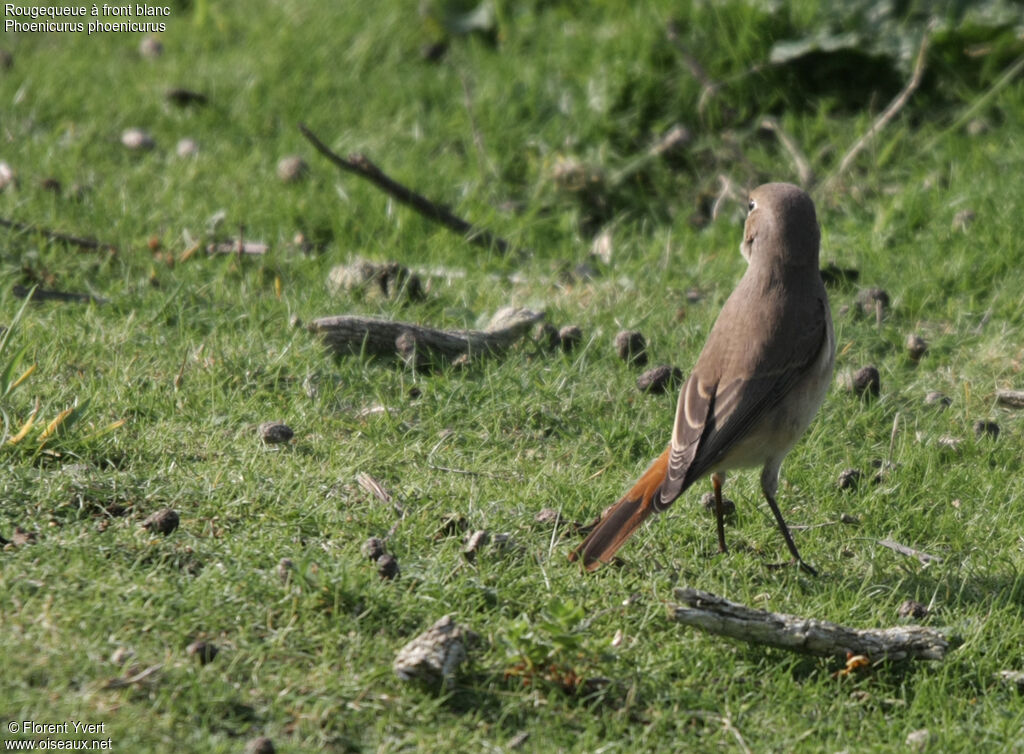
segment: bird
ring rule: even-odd
[[[722,488],[728,471],[761,466],[760,486],[795,564],[813,576],[818,572],[802,559],[775,500],[782,461],[811,424],[830,386],[835,358],[835,340],[829,304],[819,267],[820,230],[812,198],[800,188],[789,183],[768,183],[751,190],[740,251],[748,267],[724,305],[689,376],[680,390],[674,425],[668,446],[621,499],[604,511],[582,543],[568,556],[591,572],[607,562],[651,514],[662,512],[692,485],[710,474],[714,496],[719,553],[727,552],[724,530]]]

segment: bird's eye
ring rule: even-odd
[[[752,198],[750,201],[749,199],[748,209],[749,211],[753,211],[756,207],[756,203]]]

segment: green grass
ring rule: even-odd
[[[585,576],[565,558],[579,537],[533,520],[547,506],[571,521],[589,521],[628,486],[667,440],[676,396],[642,396],[611,346],[619,328],[641,329],[655,362],[690,368],[719,309],[741,273],[739,204],[702,229],[689,221],[725,173],[740,185],[796,178],[790,159],[755,123],[773,113],[826,176],[895,90],[852,108],[835,94],[806,98],[775,75],[738,75],[815,17],[815,3],[775,15],[737,5],[497,3],[498,41],[454,36],[441,63],[423,61],[419,49],[439,32],[407,3],[175,4],[160,59],[140,59],[137,35],[5,35],[14,66],[0,73],[0,157],[18,172],[19,184],[0,193],[0,216],[115,243],[118,254],[84,252],[25,232],[0,235],[0,322],[10,325],[21,306],[12,284],[94,293],[107,304],[32,303],[12,331],[0,370],[20,347],[35,370],[1,405],[13,434],[40,404],[36,428],[2,455],[0,536],[27,529],[37,541],[0,551],[0,719],[105,723],[115,751],[240,751],[252,736],[270,735],[279,751],[501,750],[525,732],[524,751],[905,751],[908,732],[928,727],[931,751],[1022,751],[1024,697],[995,679],[999,670],[1024,670],[1024,495],[1021,415],[995,405],[996,388],[1024,388],[1024,285],[1017,228],[1024,208],[1024,85],[1014,80],[977,112],[981,133],[949,127],[995,83],[1004,65],[960,71],[953,87],[931,87],[884,131],[831,193],[817,192],[824,258],[860,270],[858,284],[830,290],[839,346],[836,383],[807,436],[786,460],[779,501],[803,554],[822,576],[765,568],[786,552],[751,473],[732,475],[726,493],[739,504],[726,556],[716,555],[714,524],[694,489],[620,551],[626,564]],[[837,663],[747,645],[679,627],[667,618],[674,586],[696,586],[748,604],[865,627],[894,625],[905,598],[930,606],[925,622],[964,642],[942,662],[881,666],[836,680]],[[423,375],[382,360],[335,359],[291,320],[350,312],[471,328],[508,303],[546,309],[550,322],[581,326],[585,342],[571,355],[541,353],[526,343],[500,358]],[[533,252],[503,256],[470,246],[320,159],[296,130],[302,120],[339,152],[363,151],[392,175]],[[390,668],[397,650],[447,612],[480,636],[450,691],[401,683]],[[424,302],[395,303],[332,296],[324,285],[329,269],[355,255],[436,271]],[[676,122],[694,133],[684,154],[651,162],[607,193],[604,211],[558,191],[551,177],[558,160],[571,157],[615,175]],[[266,257],[181,256],[222,209],[221,235],[268,241]],[[670,17],[711,76],[732,83],[699,115],[700,88],[663,33]],[[465,560],[461,538],[434,536],[448,512],[516,542]],[[574,694],[539,676],[528,686],[511,669],[531,656],[604,682]],[[613,260],[592,280],[566,280],[564,270],[588,259],[595,214],[613,234]],[[841,311],[867,286],[885,287],[893,302],[882,325]],[[359,546],[397,526],[387,545],[402,567],[398,580],[382,582]],[[871,362],[881,370],[882,397],[866,404],[844,390],[842,377]],[[130,672],[109,659],[119,646],[132,649],[131,666],[161,668],[138,685],[105,690],[105,682]],[[163,506],[181,512],[181,527],[168,537],[149,535],[139,523]],[[275,177],[277,159],[294,152],[310,162],[309,179],[286,186]],[[297,432],[287,448],[263,448],[255,428],[277,418]],[[179,110],[162,99],[172,85],[208,93],[209,107]],[[404,509],[404,518],[356,484],[360,471],[377,478]],[[138,155],[119,145],[125,127],[147,128],[158,147]],[[887,536],[943,559],[926,566],[875,544]],[[223,650],[202,667],[184,649],[201,637]],[[848,466],[867,472],[857,491],[839,491],[835,479]],[[41,428],[77,402],[72,418],[39,448]],[[916,366],[902,344],[919,331],[931,348]],[[201,145],[197,158],[177,159],[173,145],[188,136]],[[999,422],[998,440],[974,438],[975,420]],[[297,231],[324,244],[311,254],[290,245]],[[947,411],[923,403],[930,389],[954,399]],[[878,459],[895,465],[880,484],[869,483]],[[962,209],[976,213],[966,231],[952,229]],[[942,449],[941,435],[964,438],[958,453]],[[47,177],[62,182],[60,196],[41,187]],[[286,581],[277,572],[282,557],[295,564]],[[847,512],[860,523],[826,525]]]

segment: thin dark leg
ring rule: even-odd
[[[724,514],[722,498],[722,486],[724,479],[723,474],[715,473],[711,476],[714,494],[719,553],[723,553],[727,552],[724,530]]]
[[[791,554],[797,562],[802,570],[814,576],[818,575],[817,571],[812,567],[803,561],[792,538],[791,534],[772,495],[767,490],[763,490],[764,494],[775,517],[778,527],[784,538],[787,546]]]

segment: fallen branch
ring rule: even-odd
[[[114,245],[101,242],[95,239],[80,237],[62,233],[45,228],[31,225],[0,217],[0,226],[15,231],[41,235],[48,239],[68,243],[84,249],[104,250],[116,253],[117,249]]]
[[[700,590],[675,589],[675,597],[687,605],[671,607],[670,616],[678,622],[713,633],[749,642],[816,656],[846,658],[849,653],[868,656],[873,662],[885,659],[896,661],[915,659],[943,659],[949,648],[948,640],[935,630],[919,626],[901,626],[883,629],[855,629],[827,621],[753,609]]]
[[[321,318],[313,321],[307,328],[312,332],[319,334],[330,348],[339,355],[349,355],[363,353],[390,356],[398,355],[408,362],[418,364],[434,358],[451,361],[461,356],[502,352],[528,332],[530,327],[543,319],[543,313],[509,307],[496,313],[486,330],[443,330],[410,323],[346,315]]]
[[[997,390],[996,396],[998,404],[1011,408],[1024,408],[1024,391],[1010,390]]]
[[[919,86],[924,74],[930,38],[926,31],[920,45],[912,74],[910,79],[904,88],[891,102],[870,127],[850,149],[843,158],[837,170],[828,180],[828,186],[834,184],[847,170],[859,154],[895,116],[906,104],[913,93]]]
[[[485,229],[479,228],[454,214],[444,207],[430,200],[391,178],[365,156],[359,153],[350,154],[347,159],[334,152],[302,123],[297,126],[301,132],[317,151],[342,170],[355,174],[369,181],[399,202],[411,208],[423,216],[465,237],[468,242],[484,248],[496,248],[504,254],[512,247],[509,242]]]

